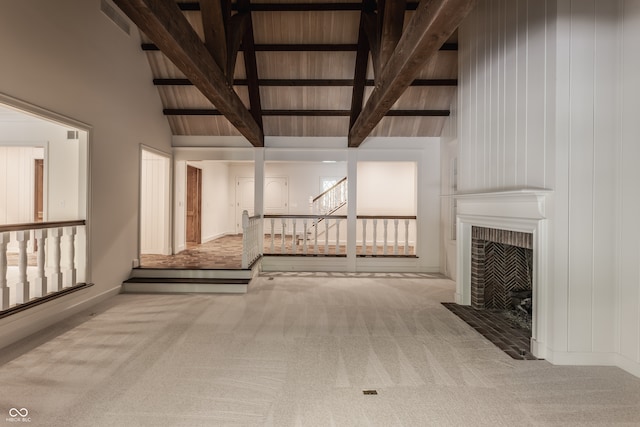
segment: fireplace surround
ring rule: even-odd
[[[547,272],[547,237],[546,204],[551,192],[547,190],[531,189],[523,189],[511,191],[484,193],[457,194],[457,234],[458,238],[457,253],[457,264],[456,303],[463,305],[472,305],[473,239],[474,228],[479,229],[483,228],[494,230],[489,233],[517,236],[517,239],[529,239],[525,246],[530,246],[531,254],[531,287],[533,304],[532,309],[532,333],[530,349],[532,354],[539,358],[545,358],[546,348],[545,344],[547,319],[546,313],[548,308],[546,270]]]

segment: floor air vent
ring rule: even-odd
[[[377,390],[363,390],[363,394],[366,395],[376,395],[378,394]]]

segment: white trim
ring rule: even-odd
[[[533,307],[531,351],[537,357],[546,359],[548,351],[545,343],[547,339],[548,287],[547,273],[548,249],[547,222],[545,212],[545,201],[550,192],[546,190],[536,190],[525,189],[513,191],[456,195],[458,202],[457,226],[458,234],[458,253],[456,291],[456,304],[471,305],[471,227],[476,226],[530,233],[533,235]]]

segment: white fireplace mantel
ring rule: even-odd
[[[473,226],[483,227],[531,233],[533,237],[533,323],[531,350],[534,355],[541,358],[545,357],[545,342],[547,318],[547,289],[546,282],[547,262],[547,223],[546,207],[549,196],[553,194],[552,190],[523,188],[515,190],[479,193],[462,193],[455,195],[457,202],[457,234],[458,238],[457,253],[457,269],[456,304],[469,305],[471,301],[471,253],[472,235],[471,231]]]
[[[542,219],[546,218],[545,209],[545,198],[553,192],[551,190],[543,189],[536,189],[522,188],[524,189],[505,191],[477,193],[460,193],[455,195],[457,202],[457,210],[458,214],[462,214],[475,215],[500,218],[503,217],[529,219]]]

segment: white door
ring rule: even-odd
[[[143,149],[141,157],[140,202],[140,254],[170,254],[170,236],[170,158],[165,156]]]

